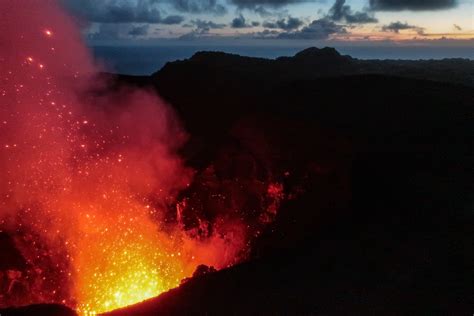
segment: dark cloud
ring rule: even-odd
[[[264,21],[262,25],[264,27],[270,29],[277,29],[280,27],[278,27],[276,22],[272,21]]]
[[[101,24],[97,24],[97,28],[96,28],[88,34],[88,38],[92,40],[108,40],[129,39],[134,37],[145,36],[148,32],[149,28],[149,24],[138,25],[126,24],[99,23]]]
[[[207,35],[208,33],[208,31],[200,30],[194,30],[190,32],[182,35],[177,38],[180,40],[195,40],[203,37]]]
[[[263,17],[268,17],[272,15],[272,12],[271,12],[264,7],[262,6],[258,6],[254,8],[254,11],[258,14]]]
[[[97,31],[89,34],[88,37],[92,40],[108,40],[117,39],[121,37],[119,28],[118,28],[111,24],[100,24],[100,25]]]
[[[91,40],[101,41],[106,40],[120,40],[146,37],[155,35],[152,33],[157,31],[157,29],[152,27],[152,25],[148,24],[125,24],[99,23],[88,33],[87,37]]]
[[[189,32],[178,37],[179,40],[195,40],[206,36],[210,33],[208,31],[200,30],[194,30],[190,32]]]
[[[163,24],[171,25],[175,24],[179,24],[184,21],[184,17],[179,15],[169,15],[162,19],[160,23]]]
[[[222,24],[216,23],[212,21],[209,21],[197,19],[196,20],[192,20],[190,23],[190,25],[194,26],[198,29],[206,30],[215,29],[220,29],[225,27],[226,25],[227,24]]]
[[[62,0],[65,6],[75,15],[90,22],[103,23],[145,23],[168,24],[177,24],[182,22],[184,18],[177,15],[163,17],[161,12],[157,6],[158,0],[138,0],[132,1],[110,0]]]
[[[387,25],[384,25],[382,28],[383,31],[398,33],[399,33],[400,30],[412,30],[416,31],[419,35],[423,35],[425,30],[421,27],[413,25],[411,25],[407,23],[403,23],[399,21],[396,22],[393,22]]]
[[[288,17],[286,20],[285,18],[275,21],[267,21],[263,23],[263,26],[267,28],[274,29],[281,29],[286,31],[290,31],[296,29],[297,29],[303,25],[303,21],[300,19],[293,17]]]
[[[260,11],[264,10],[265,12],[265,7],[282,7],[288,5],[300,3],[305,2],[310,2],[307,0],[230,0],[231,3],[234,4],[240,8],[244,8],[259,9]]]
[[[297,31],[291,32],[280,33],[278,38],[289,39],[306,39],[321,40],[328,39],[331,35],[336,34],[341,34],[348,33],[344,26],[337,24],[331,20],[327,18],[321,18],[323,19],[314,20],[308,25]]]
[[[193,40],[205,37],[209,37],[211,29],[221,29],[227,26],[224,24],[216,23],[212,21],[207,21],[198,19],[196,20],[192,20],[189,24],[188,26],[195,26],[195,29],[190,32],[180,36],[179,39],[184,40]]]
[[[353,12],[350,6],[345,4],[345,0],[336,0],[334,4],[330,9],[328,15],[329,18],[335,21],[345,21],[348,23],[353,24],[376,23],[379,21],[374,17],[372,13],[364,12]]]
[[[456,6],[458,1],[456,0],[370,0],[370,7],[372,10],[389,11],[412,10],[438,10],[452,8]]]
[[[209,25],[204,24],[200,24],[199,27],[197,27],[190,32],[184,34],[179,37],[180,40],[194,40],[205,37],[208,38],[212,37],[214,35],[210,32],[213,28]],[[226,25],[216,24],[217,27],[214,28],[223,28]],[[212,24],[213,22],[208,21]]]
[[[215,0],[129,0],[61,0],[74,15],[92,22],[107,23],[128,23],[132,22],[143,23],[160,23],[161,19],[161,12],[158,5],[167,3],[173,7],[178,11],[188,13],[208,13],[216,15],[224,15],[227,11],[226,7]]]
[[[271,29],[266,29],[260,32],[253,33],[253,38],[258,39],[273,39],[277,38],[279,34],[282,34],[279,31]]]
[[[209,21],[199,19],[193,20],[188,24],[182,26],[191,27],[195,26],[195,29],[190,32],[183,35],[179,37],[179,39],[184,40],[192,40],[204,37],[209,35],[210,31],[213,29],[220,29],[226,27],[226,24],[222,24],[216,23],[212,21]]]
[[[182,12],[193,13],[210,13],[216,15],[222,15],[228,12],[227,11],[226,7],[219,3],[215,0],[172,0],[172,3],[175,9]]]
[[[105,0],[101,1],[93,0],[65,0],[66,6],[75,14],[82,18],[86,19],[91,22],[106,23],[130,23],[134,22],[145,23],[157,23],[161,21],[161,13],[156,7],[152,6],[150,1],[129,2],[114,0]]]
[[[232,20],[231,25],[232,28],[244,28],[251,27],[251,25],[247,24],[247,22],[243,15],[241,13],[240,15]]]
[[[129,30],[128,35],[135,37],[140,36],[146,36],[148,33],[149,28],[149,24],[143,24],[145,25],[135,26],[134,26]]]

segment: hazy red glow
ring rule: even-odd
[[[152,93],[136,90],[120,91],[99,96],[84,93],[102,86],[95,75],[99,69],[94,65],[77,29],[54,1],[21,0],[0,2],[0,71],[1,77],[0,100],[0,229],[13,235],[28,263],[29,293],[20,299],[21,304],[40,302],[61,302],[77,309],[83,314],[107,311],[146,299],[178,285],[182,279],[191,275],[198,264],[206,264],[220,269],[243,259],[250,238],[256,233],[238,216],[219,216],[211,223],[196,216],[206,233],[186,228],[182,218],[188,200],[177,201],[177,194],[192,182],[193,171],[185,167],[176,151],[186,138],[171,109]],[[282,196],[282,188],[278,183],[262,190],[269,206],[262,219],[265,223],[274,216]],[[167,221],[164,214],[171,209],[176,211],[176,221]]]

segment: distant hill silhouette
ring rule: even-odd
[[[212,52],[200,52],[187,60],[172,62],[150,77],[108,75],[111,90],[130,84],[154,89],[176,109],[191,138],[181,152],[187,163],[197,170],[196,180],[208,165],[215,166],[217,178],[227,180],[240,177],[228,169],[241,170],[250,159],[255,167],[255,176],[267,174],[284,184],[286,193],[296,196],[284,202],[275,220],[254,243],[250,261],[223,271],[200,276],[155,299],[108,314],[112,316],[128,315],[457,315],[473,313],[472,284],[474,277],[474,229],[473,196],[474,162],[473,151],[474,62],[467,60],[417,61],[364,61],[341,55],[332,48],[309,48],[295,55],[271,60]]]
[[[259,58],[246,57],[218,52],[198,52],[187,60],[167,63],[155,76],[159,76],[168,72],[171,67],[174,71],[184,66],[190,69],[194,67],[205,66],[215,71],[225,69],[232,72],[235,76],[244,77],[248,76],[273,82],[300,79],[304,80],[330,76],[374,74],[407,77],[419,79],[427,79],[436,81],[457,83],[472,86],[474,85],[474,61],[466,59],[420,60],[416,61],[408,60],[363,60],[341,55],[336,49],[327,47],[321,49],[312,47],[301,51],[292,57],[281,57],[274,60]]]

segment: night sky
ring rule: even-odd
[[[472,46],[474,38],[473,2],[468,0],[294,0],[62,0],[74,16],[78,17],[82,23],[85,37],[93,45],[111,44],[126,45],[135,43],[146,44],[161,43],[165,41],[220,43],[237,40],[246,45],[259,45],[271,42],[278,45],[292,46],[296,42],[304,41],[321,45],[341,42],[348,45],[395,43],[399,45],[409,45],[415,43],[419,45],[455,46]]]
[[[416,59],[474,58],[474,2],[470,0],[59,0],[81,26],[84,38],[97,60],[111,71],[136,75],[150,74],[158,70],[168,62],[189,58],[198,51],[219,51],[253,57],[274,58],[282,56],[291,56],[308,47],[334,47],[342,54],[361,59]]]

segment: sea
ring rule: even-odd
[[[269,46],[193,46],[92,46],[91,48],[95,57],[98,62],[106,67],[107,71],[124,74],[135,75],[149,75],[158,71],[168,62],[190,58],[194,54],[199,51],[219,51],[247,56],[274,59],[281,56],[292,56],[305,47]],[[410,60],[429,59],[462,58],[474,59],[474,49],[471,47],[425,47],[421,46],[417,47],[369,47],[350,46],[346,47],[335,47],[342,55],[349,55],[355,58],[362,59],[399,59]]]

